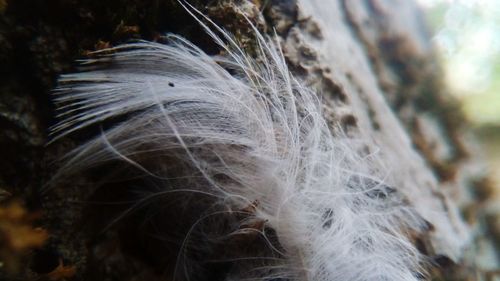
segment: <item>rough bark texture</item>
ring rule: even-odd
[[[294,74],[320,93],[325,104],[326,117],[333,122],[340,122],[351,137],[369,138],[392,159],[396,170],[398,187],[430,224],[426,235],[413,238],[420,250],[431,257],[433,266],[431,277],[437,280],[489,280],[494,274],[483,270],[474,263],[479,254],[491,263],[486,268],[495,266],[494,242],[499,236],[499,218],[482,210],[492,189],[476,156],[476,150],[469,142],[463,118],[441,84],[440,73],[421,12],[412,1],[370,0],[362,1],[282,0],[260,1],[221,1],[192,1],[199,9],[235,35],[244,47],[251,52],[253,35],[243,15],[251,19],[262,32],[272,33],[274,28],[280,39],[285,55]],[[101,213],[119,213],[121,208],[85,203],[95,198],[103,202],[107,198],[127,197],[117,190],[92,195],[91,178],[75,178],[72,186],[61,186],[42,193],[44,187],[57,167],[57,159],[84,138],[84,133],[47,146],[48,128],[55,120],[49,91],[56,85],[57,75],[75,70],[75,60],[83,57],[90,51],[118,44],[134,38],[161,40],[161,33],[170,32],[183,35],[209,53],[218,52],[196,22],[173,0],[121,0],[105,1],[85,0],[53,1],[23,0],[0,1],[0,156],[0,190],[9,195],[2,196],[3,205],[21,198],[30,212],[43,211],[42,217],[22,221],[45,229],[50,237],[42,248],[11,251],[8,238],[10,234],[0,225],[0,260],[4,266],[0,270],[0,280],[64,280],[162,280],[164,260],[148,258],[158,255],[154,238],[138,246],[133,222],[140,223],[140,213],[124,224],[103,232],[106,221],[101,219]],[[439,214],[427,213],[429,205],[443,211]]]

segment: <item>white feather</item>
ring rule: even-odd
[[[355,141],[344,136],[339,128],[330,128],[322,115],[320,101],[313,91],[305,87],[290,74],[281,50],[273,41],[255,31],[257,56],[253,57],[241,50],[229,34],[223,33],[223,39],[205,26],[212,38],[224,51],[224,57],[211,57],[185,39],[175,35],[168,35],[168,45],[144,41],[123,45],[98,53],[99,57],[84,62],[91,70],[61,77],[56,99],[62,121],[53,129],[58,138],[83,128],[115,118],[117,124],[72,152],[59,176],[81,171],[108,161],[119,159],[156,178],[166,178],[165,168],[151,169],[150,159],[164,155],[177,159],[179,166],[188,167],[192,172],[193,184],[187,192],[204,192],[212,194],[232,210],[242,209],[256,201],[254,217],[266,221],[266,226],[275,230],[286,261],[262,269],[258,278],[264,280],[277,277],[293,280],[327,281],[342,280],[417,280],[421,270],[421,257],[408,238],[409,232],[421,229],[421,220],[395,191],[384,183],[385,175],[376,154],[364,156],[359,153]],[[164,188],[183,191],[182,187]],[[216,32],[224,32],[215,26]]]

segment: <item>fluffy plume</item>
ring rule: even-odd
[[[114,161],[136,173],[120,176],[149,178],[157,190],[137,202],[154,206],[153,199],[166,196],[187,198],[194,194],[202,194],[207,201],[184,200],[182,209],[199,209],[182,238],[173,275],[174,279],[196,279],[195,269],[209,265],[195,253],[205,253],[210,241],[255,234],[268,241],[258,247],[267,247],[267,254],[259,260],[257,254],[240,259],[234,254],[227,261],[238,261],[238,269],[228,270],[220,280],[270,279],[319,281],[334,280],[417,280],[421,274],[421,257],[408,238],[410,232],[419,230],[421,221],[395,189],[387,185],[377,154],[361,155],[355,140],[345,137],[339,129],[329,127],[322,114],[320,101],[315,93],[303,85],[291,75],[278,45],[255,29],[256,55],[250,56],[240,48],[233,37],[214,25],[210,28],[204,25],[207,32],[220,47],[224,56],[210,56],[184,38],[169,34],[167,44],[140,41],[98,52],[95,58],[84,61],[87,71],[61,76],[55,98],[62,121],[52,129],[58,138],[86,127],[99,126],[111,120],[113,126],[70,153],[58,176],[60,178]],[[224,222],[218,221],[218,214],[224,214]]]

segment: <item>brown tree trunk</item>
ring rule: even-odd
[[[430,225],[426,234],[413,239],[420,251],[429,256],[433,265],[431,277],[435,280],[490,280],[494,273],[482,271],[473,261],[480,255],[487,259],[497,259],[493,246],[499,235],[498,218],[482,210],[492,189],[468,132],[458,106],[448,95],[441,82],[441,74],[422,13],[413,1],[371,0],[360,1],[340,0],[226,0],[222,1],[190,1],[218,24],[236,35],[242,44],[252,45],[252,32],[244,17],[248,17],[262,31],[271,34],[275,30],[290,68],[294,74],[320,93],[328,120],[340,123],[351,137],[367,140],[379,148],[391,161],[397,187]],[[92,178],[75,178],[74,185],[43,190],[57,168],[57,158],[82,141],[76,138],[68,139],[47,146],[49,126],[54,123],[54,112],[50,95],[59,74],[75,71],[75,60],[84,57],[90,51],[116,45],[134,38],[157,40],[166,32],[177,33],[187,38],[209,53],[217,51],[196,21],[185,12],[175,0],[120,0],[104,1],[86,0],[52,1],[30,0],[0,0],[0,186],[2,205],[0,212],[0,265],[0,279],[15,280],[19,277],[33,280],[163,280],[149,259],[129,241],[133,228],[96,234],[105,224],[94,211],[96,207],[85,203],[90,200],[87,184],[92,184]],[[13,228],[11,223],[43,228],[49,235],[44,244],[25,242],[23,249],[13,248],[8,239]],[[11,212],[14,199],[21,199],[30,213],[42,212],[41,217],[16,220],[1,214]],[[113,197],[117,194],[99,194],[100,198]],[[113,212],[112,208],[98,210]]]

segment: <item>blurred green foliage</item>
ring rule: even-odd
[[[500,125],[500,0],[420,0],[426,11],[428,21],[434,30],[434,39],[444,66],[446,77],[446,81],[452,93],[456,95],[462,102],[464,111],[473,125],[480,126],[486,125],[491,126]]]

